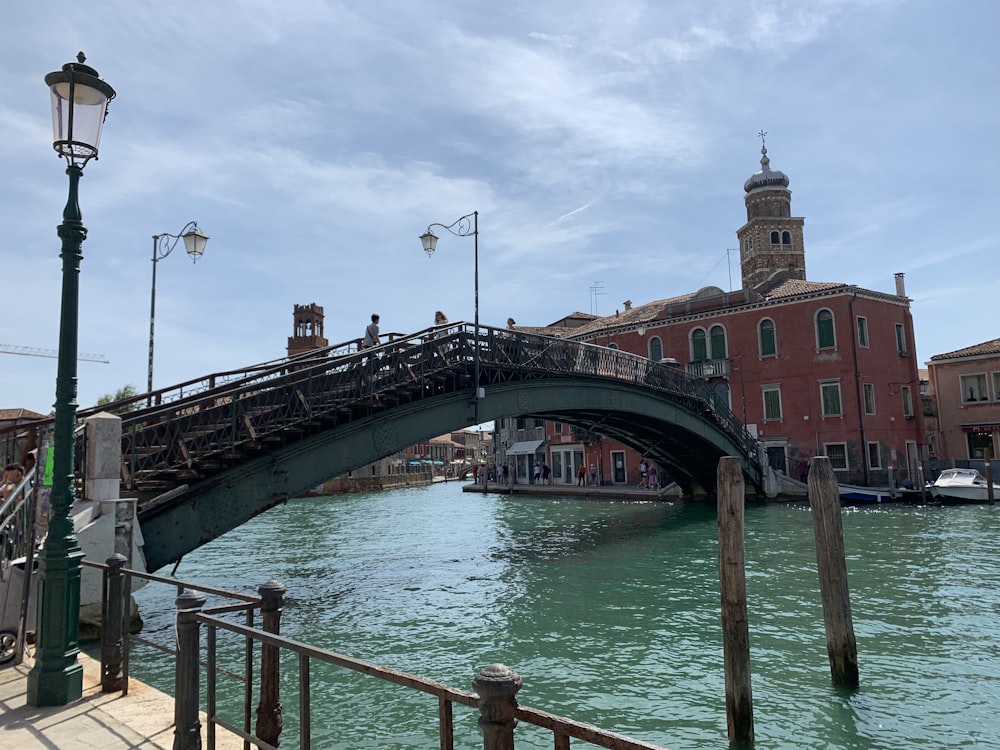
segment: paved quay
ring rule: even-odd
[[[83,694],[81,699],[66,706],[38,708],[26,705],[27,675],[32,663],[27,659],[22,665],[0,668],[0,750],[172,750],[174,737],[173,726],[174,703],[172,697],[134,679],[130,680],[128,695],[100,692],[100,663],[82,653],[79,658],[83,666]],[[243,747],[243,741],[221,728],[217,732],[216,747],[222,750],[236,750]],[[205,728],[203,722],[202,738],[205,742]]]
[[[592,485],[528,483],[521,483],[506,485],[490,482],[485,492],[500,494],[558,495],[576,497],[642,501],[665,500],[677,500],[683,498],[680,489],[675,485],[655,490],[626,485]],[[462,488],[464,492],[484,492],[482,484],[467,482]]]

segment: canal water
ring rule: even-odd
[[[524,682],[518,702],[678,750],[727,748],[715,505],[472,494],[450,483],[378,493],[292,500],[185,557],[176,577],[249,593],[271,578],[288,588],[282,627],[283,635],[468,690],[477,668],[497,661],[517,669]],[[831,686],[818,586],[811,516],[807,504],[749,505],[746,515],[747,582],[756,738],[759,750],[942,748],[996,748],[1000,734],[1000,508],[895,506],[844,512],[844,527],[861,688],[850,692]],[[314,748],[437,748],[434,698],[322,665],[312,667]],[[136,593],[149,637],[173,639],[172,589],[152,585]],[[173,693],[172,663],[147,648],[134,650],[131,674]],[[285,659],[282,688],[285,722],[282,747],[297,747],[296,661]],[[474,711],[456,705],[456,747],[482,747]],[[519,726],[518,748],[552,748],[551,734]],[[226,715],[239,724],[238,687],[232,686]]]

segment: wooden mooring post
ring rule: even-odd
[[[729,741],[734,747],[748,747],[754,743],[754,731],[746,590],[744,528],[745,487],[741,462],[737,457],[727,456],[720,459],[717,472],[717,496],[719,539],[719,562],[727,721]]]
[[[816,456],[811,459],[808,481],[808,495],[813,517],[818,571],[830,668],[834,684],[855,689],[859,684],[856,640],[852,621],[838,483],[828,457]]]

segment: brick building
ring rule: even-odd
[[[764,147],[760,167],[744,184],[747,222],[736,231],[740,246],[742,289],[729,293],[712,286],[678,296],[635,306],[628,302],[613,315],[584,321],[571,329],[560,323],[534,331],[641,354],[655,360],[674,360],[691,375],[704,378],[759,440],[771,466],[798,479],[814,455],[828,455],[841,482],[877,485],[917,480],[917,465],[926,452],[912,318],[902,274],[896,274],[893,292],[874,291],[843,282],[809,281],[806,276],[804,218],[792,216],[788,176],[772,168]],[[640,455],[610,440],[576,440],[568,427],[546,425],[546,443],[535,456],[554,465],[553,448],[562,454],[562,480],[577,467],[565,468],[565,459],[600,462],[603,483],[635,483]]]

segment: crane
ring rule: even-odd
[[[0,344],[0,353],[41,357],[58,358],[58,354],[57,350],[2,344]],[[77,359],[81,361],[97,362],[102,363],[109,363],[109,360],[102,354],[98,354],[78,353]]]

